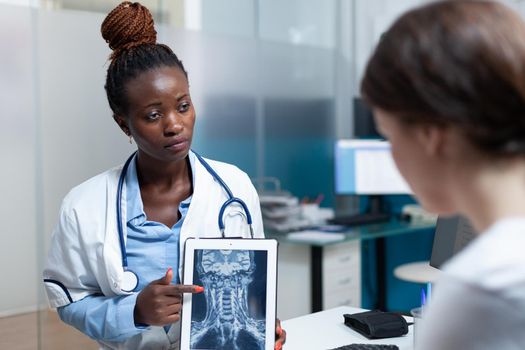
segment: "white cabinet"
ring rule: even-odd
[[[284,244],[279,244],[278,265],[277,302],[277,317],[283,320],[293,318],[311,313],[311,292],[310,247],[306,245]]]
[[[289,319],[324,309],[345,305],[357,307],[361,307],[361,258],[359,241],[352,241],[323,246],[306,245],[287,242],[279,245],[277,315],[282,319]]]
[[[360,241],[352,241],[324,247],[322,253],[322,309],[328,309],[344,305],[357,307],[361,307],[361,266]]]

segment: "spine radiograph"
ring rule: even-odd
[[[248,305],[248,287],[253,280],[253,274],[255,270],[255,263],[252,251],[241,250],[203,250],[197,252],[197,264],[195,273],[198,273],[205,289],[206,315],[202,321],[192,321],[191,332],[191,345],[193,349],[203,348],[244,350],[249,349],[264,349],[265,343],[265,320],[257,320],[250,316]]]

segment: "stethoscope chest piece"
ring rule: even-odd
[[[135,290],[138,285],[138,278],[136,274],[133,271],[129,270],[125,270],[123,274],[122,282],[120,287],[123,292],[131,292]]]

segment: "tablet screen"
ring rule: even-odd
[[[275,262],[269,265],[269,260],[275,259],[275,253],[264,249],[222,249],[226,247],[219,247],[215,249],[190,249],[186,254],[192,255],[191,270],[185,265],[185,271],[189,271],[192,277],[189,281],[185,272],[184,283],[204,286],[204,293],[190,295],[191,303],[185,302],[183,306],[183,332],[189,333],[189,349],[267,349],[267,343],[273,344],[275,337],[274,322],[268,323],[268,318],[275,320],[275,288],[276,270],[269,274],[269,269],[275,269]],[[187,313],[186,307],[191,307],[191,316]],[[267,330],[268,324],[273,325],[272,329]],[[186,263],[190,262],[185,258]]]

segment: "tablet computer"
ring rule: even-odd
[[[270,239],[204,239],[188,239],[185,244],[183,283],[204,286],[204,292],[197,294],[185,294],[183,299],[181,329],[181,349],[240,349],[273,350],[275,343],[276,299],[277,275],[277,241]]]

